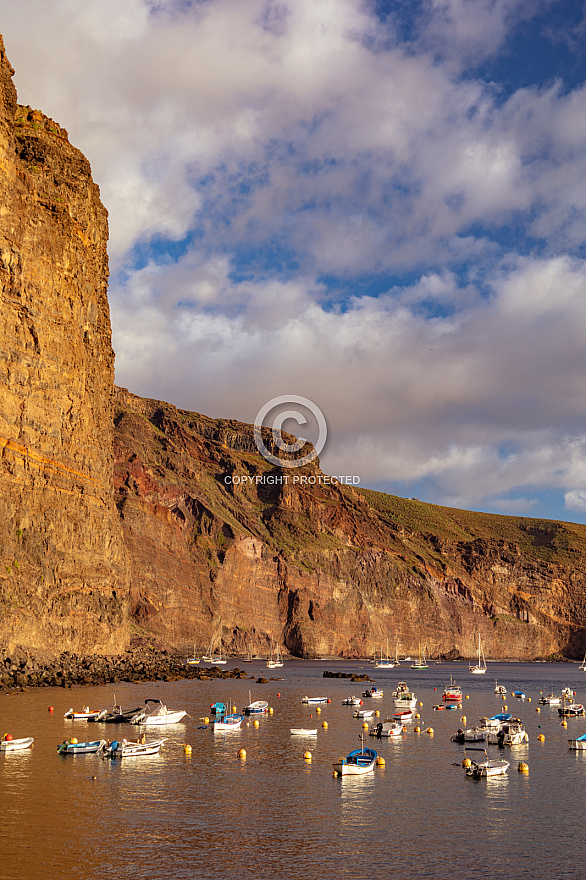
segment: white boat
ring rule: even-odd
[[[574,702],[567,704],[564,699],[563,705],[558,708],[558,712],[560,716],[567,717],[573,717],[582,716],[586,715],[586,711],[583,705],[578,703]]]
[[[373,771],[377,757],[377,752],[362,745],[362,748],[351,752],[346,758],[341,758],[333,764],[335,773],[340,776],[353,775],[363,775]]]
[[[470,766],[466,766],[465,770],[466,776],[477,778],[490,777],[507,774],[506,773],[510,765],[507,761],[499,759],[489,759],[485,748],[480,749],[465,749],[465,752],[474,751],[482,752],[485,760],[479,759],[480,760],[470,759]]]
[[[243,710],[246,715],[258,715],[266,713],[268,710],[268,702],[264,700],[251,701],[251,693],[249,690],[249,703]]]
[[[196,658],[195,644],[194,642],[193,652],[192,656],[186,658],[186,664],[189,665],[199,665],[201,658],[197,657]]]
[[[174,724],[180,722],[187,714],[186,710],[169,710],[159,699],[147,699],[145,702],[145,709],[143,714],[134,718],[131,723],[137,725],[137,724],[150,726]],[[152,706],[148,705],[151,702]]]
[[[507,690],[505,686],[500,685],[499,686],[497,681],[495,678],[495,686],[494,693],[500,695],[506,696],[507,694]]]
[[[166,739],[157,740],[148,742],[135,742],[124,739],[120,741],[116,740],[103,747],[103,754],[108,757],[114,758],[123,757],[137,757],[156,754],[159,752]]]
[[[561,701],[561,697],[558,696],[551,693],[546,696],[542,696],[539,701],[542,704],[546,705],[555,706],[560,705]]]
[[[586,671],[586,653],[585,655],[582,663],[578,668],[582,671]]]
[[[214,639],[212,639],[209,646],[208,653],[201,658],[203,661],[216,666],[221,665],[225,665],[228,661],[222,657],[221,642],[218,649],[218,654],[214,654]]]
[[[403,723],[413,720],[413,712],[410,710],[399,710],[393,714],[393,719],[399,721]]]
[[[281,667],[285,664],[281,656],[279,646],[277,645],[274,657],[273,656],[273,651],[271,648],[271,653],[269,658],[266,663],[266,668],[272,669]]]
[[[578,750],[586,750],[586,733],[581,736],[577,738],[572,740],[568,740],[569,745],[571,749]]]
[[[498,741],[499,745],[506,745],[513,746],[523,744],[529,741],[528,735],[520,721],[516,720],[502,725],[501,729],[498,735]]]
[[[482,674],[486,673],[487,669],[486,663],[483,652],[481,643],[480,634],[478,634],[478,660],[477,664],[473,665],[469,665],[469,672],[473,674]]]
[[[373,687],[362,693],[363,698],[370,699],[368,698],[375,699],[382,699],[384,694],[383,690],[378,689],[375,685]]]
[[[317,736],[317,729],[295,728],[291,728],[290,731],[291,735],[296,736]]]
[[[417,663],[412,663],[410,667],[412,669],[418,670],[421,669],[427,669],[428,667],[425,656],[425,648],[422,653],[421,644],[419,646],[419,658]]]
[[[411,710],[416,707],[416,698],[414,694],[405,682],[399,682],[397,689],[393,693],[395,708]]]
[[[68,741],[61,743],[57,748],[59,754],[86,754],[97,753],[101,751],[107,743],[107,740],[97,740],[89,742],[79,742],[74,737]]]
[[[0,751],[6,752],[13,751],[19,751],[27,749],[33,745],[34,739],[33,737],[22,738],[18,739],[7,739],[6,737],[11,735],[5,735],[0,742]]]
[[[310,697],[306,696],[301,700],[302,704],[310,704],[308,705],[327,703],[328,699],[327,697]]]
[[[388,638],[387,643],[386,658],[383,658],[382,653],[382,648],[381,646],[380,658],[375,661],[375,668],[387,668],[391,669],[395,667],[395,661],[389,658],[388,643]]]
[[[362,719],[371,718],[374,714],[375,710],[367,709],[361,709],[363,710],[358,710],[353,713],[353,717]]]
[[[239,713],[232,713],[219,717],[218,719],[213,721],[213,728],[214,732],[235,730],[239,730],[243,721],[245,716]]]
[[[391,718],[386,718],[385,720],[374,725],[369,730],[369,735],[374,736],[379,738],[384,737],[393,737],[403,735],[403,726],[401,722]]]
[[[106,710],[91,710],[86,705],[81,712],[75,712],[73,708],[71,708],[64,714],[64,718],[71,720],[83,720],[87,721],[92,720],[99,720],[99,716],[106,714]]]
[[[572,688],[568,687],[564,687],[561,692],[562,698],[573,699],[574,695],[575,697],[575,692]]]
[[[489,729],[483,726],[481,727],[476,726],[471,728],[465,729],[460,728],[451,738],[451,741],[460,743],[465,742],[486,742],[488,738]]]
[[[354,696],[345,698],[342,702],[342,705],[354,706],[361,705],[362,701],[360,697]]]

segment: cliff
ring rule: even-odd
[[[152,635],[181,650],[205,650],[212,639],[230,652],[267,651],[273,641],[299,656],[362,656],[383,645],[413,654],[423,645],[429,655],[474,656],[479,632],[488,657],[530,658],[558,653],[581,657],[586,647],[586,586],[583,573],[586,560],[586,526],[459,511],[329,483],[316,464],[286,474],[267,464],[257,453],[251,426],[232,421],[213,420],[158,401],[143,400],[119,388],[115,425],[115,492],[133,572],[131,596],[135,637]]]
[[[66,649],[105,652],[119,651],[127,641],[128,580],[125,551],[112,494],[112,454],[113,356],[107,295],[107,216],[85,157],[69,143],[66,130],[40,113],[17,104],[11,69],[0,37],[0,181],[1,191],[0,235],[0,642],[49,653]]]

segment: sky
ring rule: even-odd
[[[110,300],[117,383],[136,393],[209,415],[252,423],[261,408],[275,397],[305,397],[322,411],[328,436],[319,460],[326,474],[356,476],[365,487],[455,507],[586,523],[586,8],[571,0],[94,0],[0,0],[0,23],[20,100],[58,121],[88,158],[109,214]],[[316,441],[312,411],[303,411],[308,425],[288,421],[283,427]]]

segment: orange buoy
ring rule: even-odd
[[[48,710],[49,713],[53,713],[54,709],[54,707],[49,705]]]
[[[7,741],[12,741],[13,739],[13,735],[9,733],[7,733],[6,735],[5,733],[4,740]]]

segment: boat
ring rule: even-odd
[[[568,740],[569,745],[571,749],[578,750],[586,750],[586,733],[581,736],[577,738],[572,740]]]
[[[540,703],[545,705],[556,706],[561,703],[561,697],[558,696],[551,693],[546,696],[542,696],[539,701]]]
[[[558,712],[560,716],[565,717],[575,717],[582,716],[586,715],[586,712],[583,705],[575,702],[568,704],[564,703],[562,706],[558,707]]]
[[[389,658],[388,643],[388,638],[387,641],[387,645],[386,658],[383,658],[382,653],[382,648],[381,646],[380,659],[375,662],[375,668],[387,668],[391,669],[395,667],[395,661]]]
[[[363,743],[360,749],[351,751],[346,758],[341,758],[333,764],[334,770],[338,776],[355,775],[363,775],[373,771],[377,757],[377,752],[369,748],[365,748]]]
[[[450,678],[450,684],[446,686],[442,695],[442,699],[445,701],[462,701],[463,697],[462,691],[461,687],[454,683],[452,678]]]
[[[577,668],[582,671],[586,671],[586,653],[585,655],[582,664]]]
[[[386,718],[385,720],[376,724],[369,729],[369,735],[380,738],[385,737],[392,737],[402,735],[403,731],[403,726],[401,722],[392,718]]]
[[[353,696],[345,698],[342,702],[342,705],[352,706],[361,705],[363,701],[358,697],[353,695]]]
[[[87,722],[120,723],[132,723],[134,718],[138,716],[142,716],[144,712],[144,707],[136,707],[132,709],[125,710],[119,705],[115,705],[111,711],[104,710],[95,718],[89,717]]]
[[[506,686],[498,685],[498,682],[495,678],[495,686],[494,693],[500,695],[506,696],[507,692]]]
[[[519,690],[512,692],[512,696],[522,701],[525,701],[526,697],[525,693]]]
[[[201,659],[200,657],[196,657],[195,644],[194,642],[193,652],[192,656],[186,658],[186,664],[189,665],[199,665]]]
[[[413,720],[413,711],[409,710],[396,711],[398,712],[393,713],[393,720],[400,721],[402,724],[409,721]]]
[[[269,658],[266,663],[266,667],[271,669],[275,668],[279,668],[284,665],[284,661],[282,660],[279,647],[277,645],[275,655],[273,658],[273,652],[271,647],[271,653]]]
[[[371,718],[374,714],[375,710],[369,709],[362,709],[354,712],[352,717],[362,719]]]
[[[216,716],[216,715],[220,716],[225,714],[227,708],[226,704],[220,701],[216,701],[216,702],[210,705],[210,711],[212,715]]]
[[[290,731],[291,735],[296,736],[317,736],[317,729],[295,728],[291,728]]]
[[[327,697],[310,697],[306,696],[301,700],[302,704],[310,704],[308,705],[327,703],[328,699]]]
[[[486,749],[465,748],[465,753],[475,751],[482,752],[485,760],[479,759],[480,760],[470,759],[470,765],[465,767],[465,774],[470,777],[477,778],[482,778],[505,775],[510,765],[507,761],[500,759],[489,759],[487,754]]]
[[[33,737],[22,738],[18,739],[13,739],[10,734],[6,734],[0,741],[0,751],[4,752],[19,751],[25,750],[32,747],[34,741]]]
[[[90,710],[89,707],[84,707],[81,712],[75,712],[73,708],[71,708],[64,714],[64,718],[71,720],[77,720],[94,721],[99,720],[98,716],[104,716],[108,713],[106,709],[98,710]]]
[[[62,742],[57,748],[58,754],[87,754],[100,752],[108,742],[105,739],[88,742],[79,742],[74,738],[70,739],[70,740]]]
[[[524,729],[522,723],[517,719],[503,724],[498,734],[498,744],[503,746],[507,745],[511,746],[523,744],[529,742],[528,734]]]
[[[416,705],[416,698],[414,694],[405,682],[399,682],[397,689],[393,693],[395,709],[414,709]]]
[[[486,663],[483,652],[481,642],[480,634],[478,634],[478,661],[476,665],[469,664],[469,672],[473,674],[482,674],[486,673],[487,669]]]
[[[147,726],[174,724],[180,722],[187,714],[186,710],[170,710],[158,699],[145,699],[145,707],[142,716],[137,716],[132,720],[131,724],[149,725]]]
[[[127,757],[138,757],[155,754],[159,753],[162,746],[167,740],[163,739],[147,742],[135,742],[124,739],[120,741],[115,740],[103,747],[103,754],[108,757],[112,758]]]
[[[384,694],[383,690],[378,689],[375,685],[371,688],[362,693],[363,698],[382,699]]]
[[[227,713],[216,719],[213,723],[214,732],[218,731],[239,730],[244,719],[245,715],[237,712]]]
[[[427,669],[428,667],[425,657],[425,649],[422,655],[421,645],[419,645],[419,658],[417,663],[412,663],[410,667],[412,669],[418,670],[421,669]]]
[[[482,726],[480,727],[476,726],[471,728],[465,729],[460,728],[456,733],[451,736],[451,741],[460,743],[469,742],[487,742],[488,728]]]
[[[502,713],[489,717],[482,717],[479,724],[487,730],[486,741],[489,744],[498,745],[500,742],[499,738],[501,731],[507,723],[514,721],[512,714],[507,712],[508,713]]]
[[[258,700],[253,702],[251,699],[251,693],[249,690],[249,704],[243,709],[244,715],[259,715],[268,712],[268,702],[265,700]]]
[[[200,659],[211,665],[225,665],[228,661],[224,658],[222,658],[221,649],[221,642],[218,649],[218,654],[214,654],[214,639],[211,639],[207,654]]]
[[[575,695],[575,691],[573,690],[569,687],[564,687],[562,690],[562,698],[567,698],[572,700]]]

